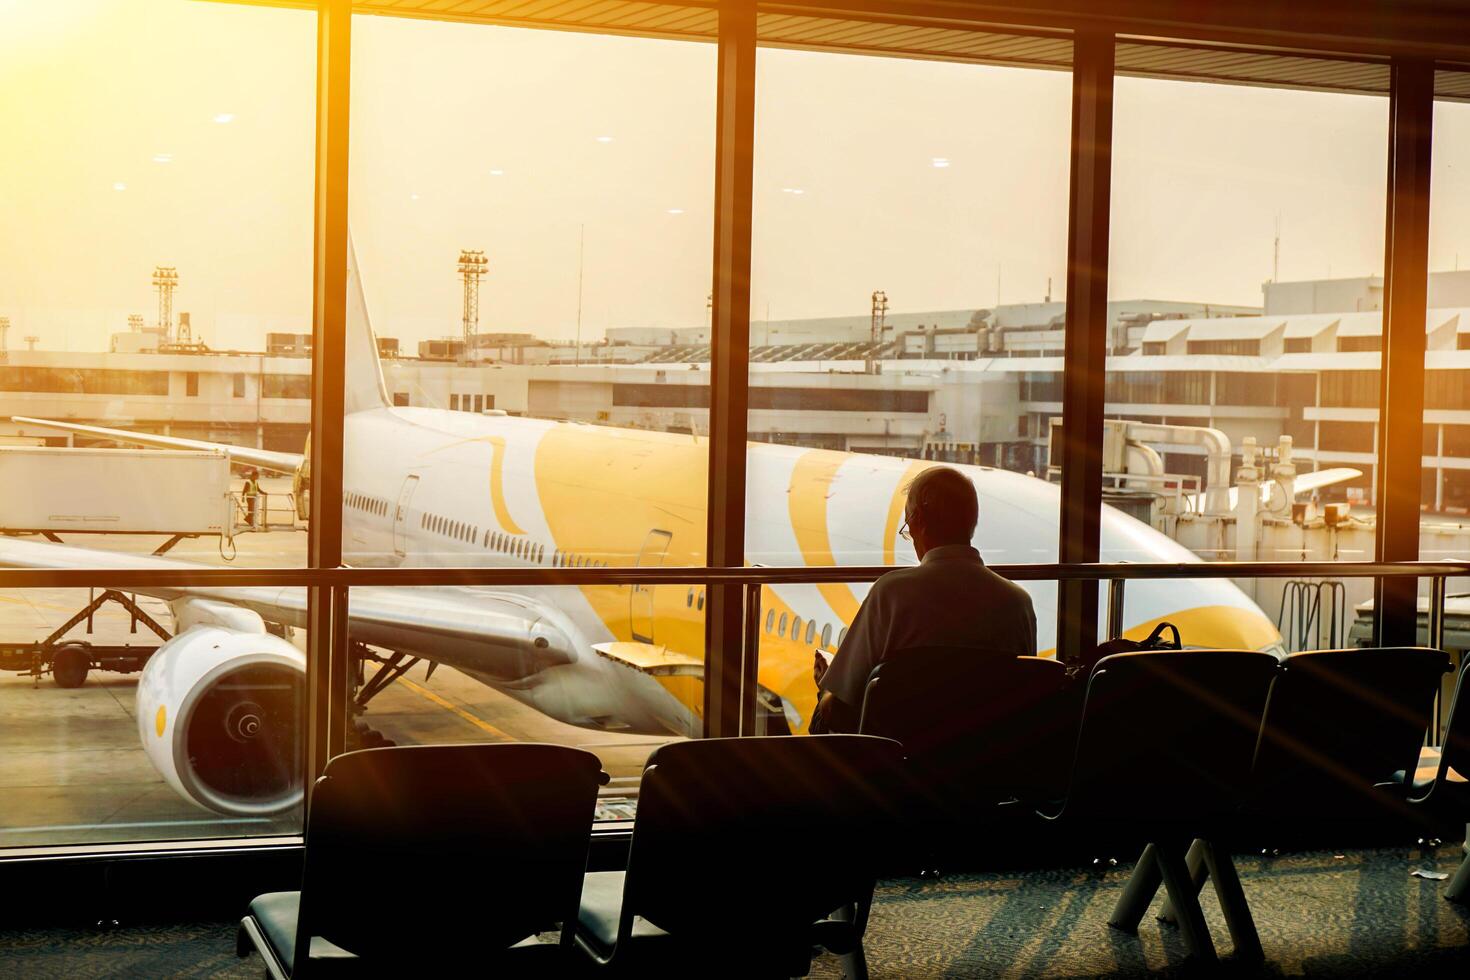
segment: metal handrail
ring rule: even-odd
[[[528,568],[447,567],[382,568],[232,568],[216,567],[138,568],[116,567],[39,569],[27,568],[0,569],[0,588],[214,588],[292,586],[339,587],[388,586],[511,586],[673,584],[715,585],[869,583],[900,566],[851,566],[708,567]],[[1470,576],[1470,561],[1341,562],[1078,563],[997,564],[989,567],[1012,581],[1037,581],[1327,577],[1427,577],[1433,579]]]

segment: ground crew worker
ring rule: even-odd
[[[254,529],[259,527],[259,519],[263,494],[260,488],[257,470],[253,469],[247,471],[242,495],[246,510],[248,526]]]

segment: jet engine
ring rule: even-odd
[[[303,799],[301,732],[305,691],[305,656],[283,638],[268,633],[197,624],[184,629],[158,649],[145,666],[136,693],[137,721],[143,746],[151,763],[177,793],[203,807],[227,815],[264,817],[297,807]]]

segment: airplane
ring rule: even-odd
[[[349,258],[343,517],[344,563],[361,567],[604,567],[702,565],[706,538],[707,441],[691,435],[390,404],[354,256]],[[352,647],[382,665],[354,694],[360,706],[418,660],[450,666],[559,721],[598,730],[697,737],[701,729],[705,596],[698,586],[354,587],[348,601]],[[152,764],[181,797],[220,814],[258,816],[285,812],[302,801],[296,734],[306,659],[278,628],[305,626],[307,597],[301,588],[187,588],[139,589],[170,604],[177,632],[148,660],[136,693],[139,736]],[[914,550],[899,533],[907,485],[930,461],[751,442],[746,506],[747,550],[753,564],[850,565],[915,563]],[[816,701],[811,672],[813,648],[836,651],[869,587],[858,583],[763,587],[758,677],[760,705],[769,731],[805,732]],[[1277,628],[1239,588],[1224,579],[1131,582],[1126,596],[1126,636],[1143,636],[1164,619],[1176,624],[1190,647],[1283,650]],[[973,543],[991,562],[1049,562],[1058,557],[1059,487],[1041,479],[982,466],[957,465],[977,487],[981,515]],[[189,562],[0,537],[0,566],[27,568],[192,568]],[[219,449],[239,463],[303,478],[308,457],[47,419],[15,419],[25,424],[162,449]],[[1102,561],[1196,562],[1198,556],[1142,522],[1104,505],[1101,535]],[[1025,582],[1035,604],[1041,653],[1054,654],[1056,583]]]

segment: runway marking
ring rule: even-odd
[[[454,713],[471,724],[496,737],[505,741],[519,741],[470,712],[410,680],[401,676],[396,681],[430,701]]]

